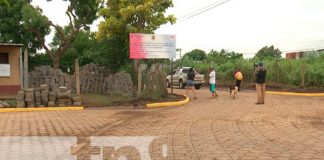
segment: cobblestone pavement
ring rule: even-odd
[[[91,138],[100,136],[109,137],[156,137],[147,147],[150,156],[143,159],[182,159],[186,160],[197,159],[207,160],[222,159],[274,159],[278,160],[309,159],[324,159],[324,97],[300,97],[267,95],[265,105],[254,105],[256,94],[252,91],[242,91],[236,99],[232,99],[227,92],[219,92],[219,96],[215,99],[209,99],[209,92],[205,89],[197,91],[199,98],[182,107],[173,107],[149,109],[90,109],[83,111],[72,111],[20,113],[0,113],[0,143],[1,145],[1,137],[33,136],[48,137],[78,137],[74,140],[78,145],[70,148],[75,159],[90,159],[102,154],[98,159],[140,159],[141,155],[134,147],[125,146],[115,150],[109,146],[100,148],[91,145]],[[17,148],[7,149],[0,145],[0,154],[6,156],[11,149],[17,152]],[[177,93],[185,94],[185,90],[176,90]],[[10,159],[10,157],[0,156],[0,159]],[[44,147],[38,150],[52,150]],[[33,139],[31,144],[39,139]]]

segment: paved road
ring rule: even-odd
[[[210,160],[219,159],[274,159],[278,160],[291,159],[324,159],[324,97],[299,97],[267,95],[265,105],[254,105],[256,98],[254,91],[244,91],[239,94],[238,98],[234,100],[225,92],[219,92],[218,98],[209,100],[209,93],[206,89],[198,90],[198,99],[182,107],[176,107],[149,109],[94,109],[82,111],[75,111],[20,113],[0,113],[0,153],[7,156],[0,159],[7,159],[13,156],[12,151],[20,151],[20,147],[5,149],[1,137],[23,136],[58,137],[77,137],[70,142],[79,144],[71,148],[74,158],[81,159],[90,159],[91,154],[93,159],[139,159],[144,154],[141,150],[128,146],[120,146],[116,148],[112,148],[114,138],[127,143],[133,144],[132,137],[143,143],[133,143],[149,152],[150,157],[144,156],[144,159],[181,159],[185,160],[194,159]],[[45,146],[38,150],[45,150],[42,154],[53,151],[55,145]],[[95,147],[93,137],[99,137],[97,144],[108,143],[105,147]],[[37,139],[27,140],[30,146],[43,139]],[[185,93],[184,90],[176,90],[177,93]],[[145,143],[146,139],[151,143]],[[148,140],[153,136],[152,141]]]

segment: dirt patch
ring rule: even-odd
[[[97,94],[82,94],[82,102],[83,106],[88,108],[97,107],[104,107],[127,106],[125,107],[134,106],[146,106],[146,104],[151,103],[167,102],[171,102],[185,100],[186,97],[181,95],[174,94],[170,94],[166,97],[165,97],[158,99],[135,99],[134,97],[116,96],[109,96]]]

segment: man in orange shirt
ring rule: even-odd
[[[238,91],[240,91],[241,81],[243,80],[243,76],[239,68],[235,74],[236,86],[238,87]]]

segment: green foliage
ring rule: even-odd
[[[101,22],[99,25],[99,31],[97,37],[100,39],[106,38],[115,35],[124,35],[128,36],[128,33],[153,33],[157,29],[163,24],[169,23],[175,23],[175,18],[173,15],[165,16],[165,13],[168,8],[173,6],[172,0],[124,0],[121,3],[120,0],[108,0],[106,3],[106,7],[100,10],[99,15],[104,17],[105,21]]]
[[[281,51],[277,48],[275,49],[273,45],[269,47],[267,46],[266,46],[259,50],[255,56],[256,57],[260,59],[269,58],[281,58]]]
[[[298,60],[291,60],[276,58],[267,57],[262,60],[264,64],[267,69],[267,85],[286,87],[284,86],[293,87],[301,87],[302,85],[303,76],[305,75],[305,87],[324,87],[324,70],[323,72],[324,64],[324,54],[320,54],[320,56],[309,56],[306,58]],[[252,59],[243,59],[241,55],[237,53],[233,52],[227,52],[221,51],[219,52],[212,50],[207,56],[206,60],[199,62],[195,61],[188,57],[184,57],[184,58],[175,62],[175,67],[186,66],[193,67],[199,72],[206,75],[205,77],[208,77],[208,69],[211,65],[215,68],[217,75],[217,80],[219,83],[232,84],[234,83],[233,79],[233,75],[235,70],[240,69],[243,74],[244,78],[244,84],[254,84],[254,64],[258,63],[260,59],[256,57]]]
[[[0,6],[4,6],[9,7],[9,2],[6,0],[0,0]]]
[[[29,42],[33,42],[33,49],[34,53],[38,49],[43,48],[52,60],[54,68],[59,68],[61,59],[77,36],[82,29],[88,30],[90,25],[97,17],[97,12],[100,7],[101,1],[95,0],[80,1],[78,0],[68,0],[70,3],[65,13],[69,17],[70,23],[66,27],[53,24],[46,16],[42,14],[42,10],[29,4],[31,0],[2,0],[1,3],[9,2],[9,5],[0,5],[0,42],[22,43],[26,46]],[[55,28],[56,35],[53,43],[51,43],[51,49],[46,45],[44,37],[50,33],[50,27]]]
[[[2,0],[0,2],[5,5],[0,5],[0,42],[9,43],[7,42],[14,43],[20,43],[25,45],[23,46],[28,46],[28,43],[32,41],[33,45],[32,52],[34,52],[41,47],[41,43],[35,38],[36,34],[31,31],[30,28],[32,25],[36,27],[35,29],[39,30],[39,35],[43,37],[50,32],[48,25],[46,23],[47,19],[39,14],[41,12],[39,8],[35,8],[30,5],[30,1],[22,0]],[[31,23],[35,23],[34,25]]]
[[[165,13],[168,8],[173,6],[172,1],[170,0],[125,0],[121,1],[117,0],[110,0],[106,2],[106,7],[101,9],[99,13],[105,20],[99,24],[99,30],[96,36],[99,41],[98,50],[93,53],[93,55],[98,63],[105,65],[110,66],[113,71],[119,70],[130,63],[129,54],[129,33],[153,33],[157,29],[163,24],[170,23],[175,23],[175,19],[172,15],[166,16]]]
[[[29,56],[29,67],[31,70],[36,66],[40,66],[44,65],[49,66],[52,64],[52,61],[49,56],[43,53],[37,53],[39,54],[34,54]]]
[[[195,49],[185,54],[184,57],[188,57],[192,59],[193,60],[197,61],[201,61],[205,60],[207,56],[206,57],[206,52],[202,50],[198,49]]]

